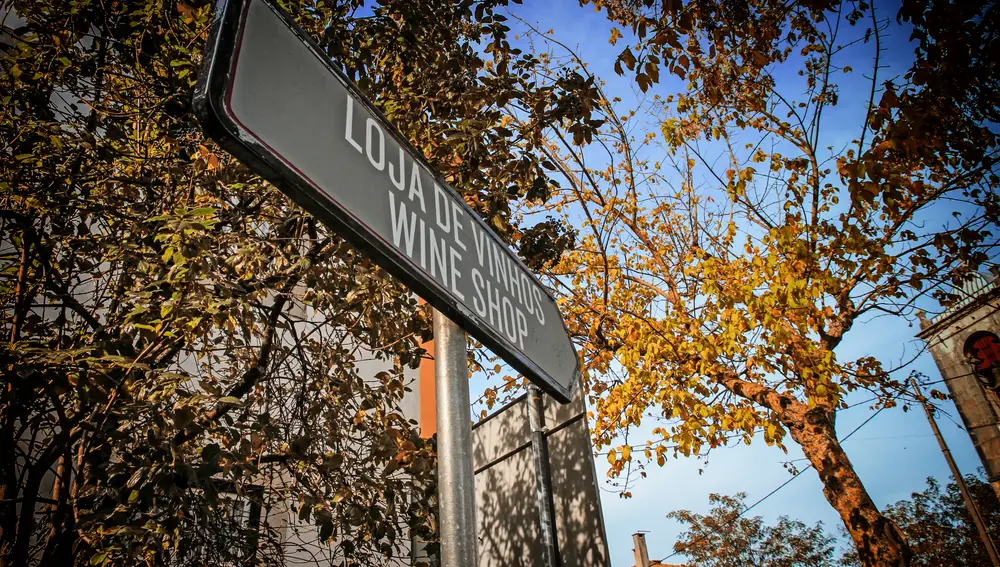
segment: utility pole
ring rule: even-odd
[[[914,378],[910,377],[909,381],[915,392],[917,399],[921,404],[935,436],[955,479],[968,511],[972,517],[977,529],[980,538],[986,550],[993,567],[1000,567],[1000,559],[998,555],[996,546],[986,528],[985,523],[979,512],[978,508],[972,499],[962,476],[945,441],[942,436],[934,418],[932,408],[927,402]]]

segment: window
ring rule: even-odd
[[[968,338],[963,349],[966,357],[976,374],[988,389],[1000,393],[1000,340],[994,333],[986,331],[978,331]]]

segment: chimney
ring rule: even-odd
[[[646,544],[644,532],[637,532],[633,534],[635,567],[650,567],[650,563]]]

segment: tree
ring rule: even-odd
[[[785,516],[780,517],[776,525],[766,525],[760,516],[744,517],[746,493],[729,496],[709,494],[711,509],[706,516],[686,510],[673,511],[666,516],[683,524],[685,528],[674,545],[675,552],[685,554],[693,567],[833,567],[837,565],[835,544],[836,539],[825,534],[822,521],[810,527],[797,520],[792,520]]]
[[[902,533],[877,509],[836,436],[836,416],[851,391],[868,390],[881,408],[894,406],[903,395],[898,369],[870,355],[846,360],[836,349],[857,324],[877,315],[914,318],[915,305],[932,296],[946,303],[955,299],[952,289],[995,254],[998,218],[997,167],[998,76],[989,53],[996,48],[998,8],[988,1],[905,0],[890,6],[851,0],[746,1],[591,0],[630,35],[615,67],[646,93],[638,108],[622,111],[618,100],[605,96],[598,103],[606,123],[590,151],[554,134],[547,149],[568,183],[549,207],[581,231],[575,248],[549,273],[562,294],[568,325],[579,340],[595,414],[594,435],[597,448],[607,447],[612,475],[629,474],[639,456],[662,465],[670,454],[691,455],[758,434],[769,444],[797,443],[823,482],[825,496],[839,514],[866,566],[907,565],[911,554]],[[845,98],[862,109],[847,139],[828,132],[830,118]],[[886,71],[888,32],[913,58],[904,68]],[[646,441],[629,438],[630,429],[650,415],[666,421]],[[684,81],[680,93],[656,93],[661,70]],[[583,61],[571,54],[559,63],[592,80]],[[850,65],[870,64],[858,79]],[[613,44],[625,36],[617,27],[610,36]],[[851,76],[850,89],[837,87]]]
[[[149,565],[246,563],[283,564],[289,543],[267,523],[251,531],[239,518],[245,510],[279,509],[290,502],[302,522],[313,523],[332,564],[387,564],[406,560],[399,551],[411,533],[433,540],[433,449],[399,410],[406,367],[419,364],[429,319],[406,289],[203,137],[190,110],[192,90],[213,8],[207,1],[4,0],[2,14],[14,9],[0,62],[0,218],[4,346],[0,363],[0,565]],[[540,131],[554,124],[586,124],[588,92],[563,82],[528,82],[535,60],[510,47],[500,9],[507,1],[280,2],[347,71],[482,216],[507,238],[521,229],[510,215],[510,200],[544,197],[552,186],[536,147]],[[361,375],[354,362],[365,351],[383,360],[385,372]],[[517,128],[501,121],[501,111],[511,104],[526,108]]]
[[[975,567],[989,564],[989,559],[963,500],[957,484],[952,480],[943,491],[936,478],[928,477],[925,491],[913,493],[910,500],[902,500],[886,507],[883,513],[897,524],[906,536],[913,551],[913,565],[923,567]],[[965,476],[967,487],[987,526],[987,532],[994,535],[1000,533],[1000,506],[990,485],[977,476],[970,474]]]

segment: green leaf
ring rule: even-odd
[[[343,488],[339,489],[332,499],[332,502],[336,504],[343,500],[345,498],[351,495],[351,490],[345,487],[341,487]]]
[[[216,209],[209,207],[204,207],[191,210],[187,213],[192,216],[211,217],[215,215]]]

